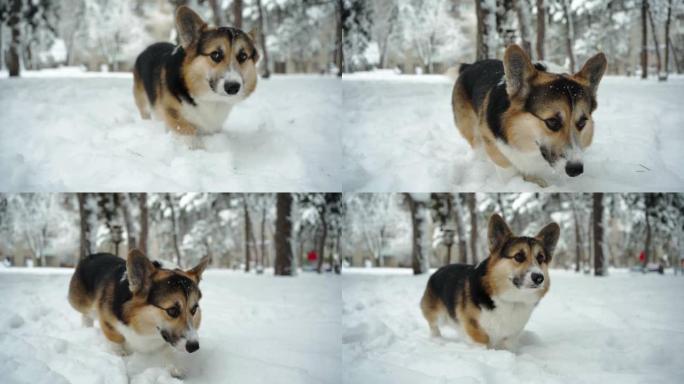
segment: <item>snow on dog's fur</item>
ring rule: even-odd
[[[176,13],[176,25],[180,41],[179,47],[169,43],[156,43],[144,50],[135,61],[133,91],[136,104],[143,119],[149,119],[152,112],[166,123],[169,128],[187,139],[191,148],[199,148],[203,146],[200,135],[218,133],[234,105],[250,96],[256,87],[257,79],[256,65],[259,57],[255,42],[256,31],[245,33],[240,29],[229,27],[210,28],[191,8],[180,6]]]
[[[422,312],[433,336],[441,336],[440,325],[447,324],[456,325],[470,341],[490,347],[511,349],[528,320],[534,308],[547,292],[550,286],[548,266],[559,237],[560,227],[555,223],[548,224],[534,237],[515,237],[502,218],[496,214],[490,219],[488,233],[490,255],[476,266],[459,264],[445,266],[437,270],[430,278],[420,304]]]
[[[584,172],[583,152],[592,142],[594,130],[592,114],[597,107],[596,92],[607,65],[605,54],[598,53],[587,61],[580,71],[573,75],[550,73],[543,64],[533,64],[523,50],[515,44],[506,49],[503,61],[495,60],[482,60],[475,63],[462,65],[452,93],[452,106],[455,122],[460,132],[474,149],[483,147],[487,155],[498,167],[515,170],[521,173],[525,179],[545,187],[552,175],[565,173],[572,178]]]
[[[96,318],[104,335],[121,352],[166,353],[170,347],[191,353],[197,351],[200,346],[197,331],[201,322],[201,311],[198,305],[202,295],[198,285],[204,270],[209,263],[209,258],[202,259],[198,265],[187,271],[163,268],[160,263],[150,261],[140,250],[133,249],[129,254],[127,260],[105,253],[90,255],[79,262],[71,279],[68,296],[71,306],[83,315],[83,324],[90,327]],[[172,375],[181,376],[183,375],[172,367]]]

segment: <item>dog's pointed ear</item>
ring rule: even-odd
[[[501,216],[497,214],[493,214],[490,219],[488,226],[488,240],[490,252],[493,252],[498,249],[512,236],[512,232]]]
[[[531,62],[527,54],[518,45],[512,44],[506,49],[503,61],[506,84],[506,90],[509,97],[526,97],[530,90],[529,81],[537,71]]]
[[[190,46],[198,41],[202,31],[207,27],[207,25],[200,16],[187,6],[180,6],[177,10],[175,20],[180,42],[184,49],[186,49]]]
[[[151,285],[151,276],[157,267],[138,249],[132,249],[129,253],[127,258],[126,265],[128,282],[130,291],[135,295],[139,294],[143,295],[147,294]]]
[[[559,239],[560,232],[560,228],[558,224],[553,222],[541,229],[541,231],[536,235],[536,239],[541,241],[548,259],[550,260],[552,256],[556,246]]]
[[[588,59],[587,61],[579,72],[574,75],[588,82],[593,92],[595,92],[598,87],[600,81],[607,67],[607,60],[605,55],[601,52]]]
[[[186,272],[198,283],[201,279],[201,277],[204,271],[211,261],[211,258],[208,256],[204,256],[196,266]]]
[[[247,34],[254,43],[256,45],[258,41],[259,34],[259,30],[256,26],[252,28]]]

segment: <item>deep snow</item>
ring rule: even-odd
[[[684,287],[684,276],[632,274],[624,271],[614,271],[610,276],[601,278],[552,269],[550,291],[534,311],[523,333],[517,354],[503,350],[490,350],[464,343],[455,331],[444,332],[442,338],[432,339],[419,308],[419,302],[429,275],[410,276],[410,271],[347,269],[343,278],[342,309],[343,383],[426,383],[601,383],[678,383],[684,375],[683,355],[684,347],[684,303],[680,297]]]
[[[203,320],[199,332],[201,349],[193,354],[184,354],[181,363],[189,366],[184,383],[338,383],[341,377],[340,322],[340,280],[337,276],[304,274],[293,278],[246,274],[242,272],[208,270],[200,284],[203,294],[201,302]],[[181,383],[169,375],[164,362],[155,355],[134,354],[123,358],[114,354],[98,327],[86,328],[81,326],[80,314],[71,308],[66,299],[71,269],[0,269],[0,291],[2,295],[0,318],[0,380],[3,384],[24,383],[28,384],[95,383]]]
[[[142,121],[132,98],[132,78],[130,74],[112,73],[86,73],[70,68],[26,73],[19,79],[0,78],[0,183],[5,191],[127,191],[184,191],[188,190],[246,192],[298,191],[302,192],[340,190],[339,110],[341,103],[341,82],[332,76],[275,76],[268,80],[260,79],[256,90],[251,97],[234,108],[221,133],[205,139],[206,150],[189,150],[187,144],[169,132],[160,121]]]
[[[451,191],[475,191],[486,192],[542,190],[535,184],[524,182],[519,175],[509,179],[498,175],[494,165],[486,158],[477,157],[455,127],[451,107],[452,78],[435,75],[396,75],[386,71],[345,75],[343,81],[344,132],[342,136],[343,168],[343,190],[372,192],[393,191],[426,192]],[[598,88],[598,110],[593,115],[596,127],[594,141],[584,155],[585,173],[573,180],[563,175],[561,182],[543,190],[549,191],[617,192],[622,191],[680,191],[684,190],[684,129],[684,107],[684,77],[672,75],[667,82],[657,82],[654,78],[645,81],[635,78],[605,76]]]

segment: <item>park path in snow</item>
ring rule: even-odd
[[[476,155],[455,127],[451,108],[452,78],[436,75],[395,75],[386,71],[352,74],[343,78],[344,133],[342,137],[343,167],[343,190],[372,192],[391,191],[429,192],[448,191],[512,192],[543,191],[621,192],[626,191],[684,191],[684,129],[684,107],[684,76],[673,76],[666,82],[633,78],[605,76],[598,89],[598,108],[593,116],[596,128],[593,142],[584,155],[585,174],[572,179],[563,175],[559,183],[544,189],[522,180],[520,176],[509,178],[498,175],[494,165],[482,154]]]
[[[464,342],[456,331],[444,327],[443,338],[431,338],[418,304],[430,274],[412,276],[410,271],[347,269],[343,278],[342,309],[343,382],[380,384],[477,383],[527,384],[532,383],[622,383],[678,383],[684,375],[683,355],[684,343],[684,302],[680,299],[684,288],[684,276],[645,274],[616,271],[606,277],[596,277],[551,269],[551,289],[535,310],[522,335],[517,352],[490,350]]]
[[[204,138],[206,150],[190,150],[185,142],[167,131],[162,122],[141,119],[132,97],[132,75],[123,73],[86,73],[67,68],[61,70],[26,72],[22,78],[0,78],[0,183],[5,191],[126,191],[167,192],[196,190],[226,192],[323,191],[340,190],[339,110],[341,103],[341,83],[337,78],[326,76],[275,76],[268,80],[260,79],[255,92],[245,101],[235,106],[219,134]]]
[[[341,381],[340,280],[339,276],[306,274],[291,278],[249,274],[239,271],[211,270],[206,272],[200,285],[203,295],[201,302],[202,322],[200,329],[200,350],[192,354],[181,354],[178,365],[186,367],[187,375],[183,382],[171,377],[164,361],[157,355],[133,354],[124,358],[115,354],[97,326],[92,328],[82,328],[80,314],[71,308],[67,300],[68,285],[72,269],[46,269],[0,268],[0,289],[3,309],[0,313],[0,381],[4,384],[58,384],[67,383],[82,384],[213,383],[270,383],[333,384]]]

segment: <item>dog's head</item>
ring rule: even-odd
[[[489,221],[488,230],[488,239],[490,254],[488,261],[486,281],[494,295],[509,301],[536,302],[548,291],[550,284],[548,269],[560,232],[559,224],[553,223],[548,224],[534,237],[518,237],[514,235],[502,218],[495,213]]]
[[[142,334],[156,334],[169,344],[174,347],[191,353],[199,349],[199,340],[197,332],[201,321],[201,311],[198,303],[202,295],[198,285],[204,270],[211,260],[207,257],[203,258],[198,265],[189,270],[185,271],[178,269],[166,269],[156,262],[152,262],[141,252],[134,249],[129,253],[126,265],[129,288],[133,296],[127,311],[128,324],[135,330]]]
[[[607,65],[606,57],[603,53],[599,53],[589,59],[584,65],[581,70],[573,75],[549,73],[543,65],[533,65],[524,51],[516,45],[511,45],[506,50],[503,61],[505,76],[506,90],[512,106],[503,114],[502,124],[507,136],[509,144],[525,152],[538,151],[551,167],[559,170],[563,169],[568,176],[573,177],[583,173],[582,151],[591,144],[594,130],[592,115],[597,106],[596,92]]]
[[[190,94],[197,98],[218,101],[223,101],[233,104],[245,99],[254,91],[257,81],[257,71],[256,66],[259,58],[259,54],[256,47],[256,30],[246,33],[239,29],[230,27],[209,27],[196,13],[186,6],[180,6],[176,12],[176,25],[181,46],[185,52],[185,57],[183,63],[183,77]]]

